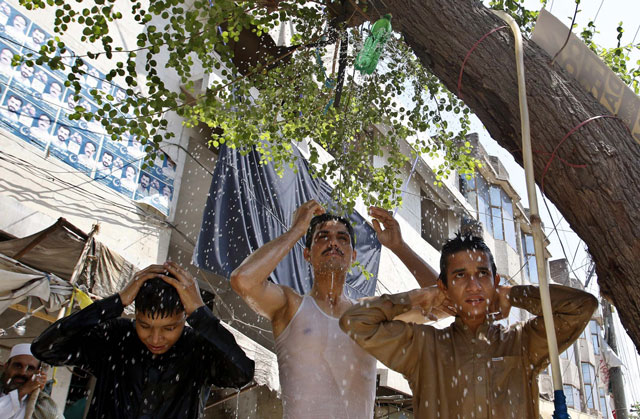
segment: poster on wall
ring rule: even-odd
[[[11,133],[19,138],[91,177],[93,181],[101,184],[128,198],[149,205],[168,217],[173,197],[173,190],[176,165],[167,155],[159,155],[154,162],[154,166],[143,165],[146,154],[141,139],[131,135],[124,135],[117,141],[112,140],[99,121],[72,120],[68,116],[79,106],[94,113],[98,108],[90,92],[96,89],[113,96],[116,104],[126,100],[126,94],[123,88],[108,81],[103,73],[89,62],[83,61],[81,68],[85,73],[80,80],[82,88],[78,96],[64,84],[76,56],[69,48],[60,56],[66,68],[53,70],[46,65],[27,66],[24,62],[16,67],[11,66],[13,57],[37,52],[53,36],[27,17],[28,11],[19,10],[4,1],[0,0],[0,130]]]

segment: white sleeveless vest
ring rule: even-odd
[[[298,310],[283,332],[275,339],[283,404],[283,419],[371,419],[373,415],[376,386],[376,360],[361,348],[341,330],[337,319],[323,312],[312,297],[307,295],[303,299]]]

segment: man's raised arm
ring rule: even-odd
[[[231,274],[231,286],[254,310],[273,321],[277,314],[287,307],[287,298],[283,287],[268,281],[269,276],[305,233],[313,216],[324,213],[324,209],[315,200],[311,200],[300,206],[294,214],[291,228],[279,237],[262,246],[246,258]]]
[[[378,207],[370,207],[369,212],[373,218],[373,227],[381,244],[390,249],[402,262],[409,270],[422,288],[435,285],[439,274],[406,244],[402,238],[401,231],[399,224],[393,217],[390,212]]]
[[[549,286],[554,324],[556,331],[558,350],[560,354],[572,343],[576,340],[587,325],[598,305],[597,299],[588,292],[574,288],[554,284]],[[509,293],[508,298],[512,306],[521,308],[537,316],[526,322],[523,331],[527,339],[531,364],[538,367],[548,360],[549,355],[541,304],[539,288],[535,286],[513,286]]]

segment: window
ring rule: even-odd
[[[439,207],[435,202],[433,196],[421,189],[421,237],[435,248],[435,249],[440,250],[448,238],[448,225],[447,212]]]
[[[607,419],[608,417],[608,412],[606,398],[605,392],[603,388],[599,388],[600,404],[600,411],[603,416],[603,418]]]
[[[504,234],[502,222],[501,197],[501,188],[494,186],[490,186],[490,207],[492,222],[492,231],[493,237],[498,240],[504,240]]]
[[[473,178],[467,179],[466,175],[461,175],[460,180],[460,188],[462,193],[470,204],[476,211],[478,216],[478,221],[482,223],[485,229],[492,232],[492,222],[489,205],[489,188],[485,179],[481,175],[477,175]]]
[[[564,384],[566,385],[563,385],[564,394],[566,399],[566,403],[567,407],[573,408],[575,407],[573,395],[573,386]]]
[[[563,387],[564,393],[566,400],[567,407],[572,408],[579,410],[580,408],[580,402],[579,393],[576,387],[569,385],[565,384]]]
[[[532,235],[523,233],[522,236],[523,252],[525,259],[525,266],[524,271],[526,278],[530,283],[534,284],[538,284],[538,277],[536,259],[534,247],[534,241]]]
[[[572,360],[575,358],[574,349],[573,345],[570,345],[565,351],[560,354],[560,358],[565,359]]]
[[[582,406],[580,398],[580,394],[579,390],[575,387],[572,386],[573,392],[573,396],[576,410],[581,410],[582,408]]]
[[[483,177],[478,175],[471,179],[467,179],[465,175],[460,176],[460,188],[462,193],[470,204],[478,212],[478,219],[483,225],[486,230],[496,239],[506,241],[515,251],[517,247],[516,243],[515,226],[513,211],[513,203],[511,199],[501,187],[494,185],[489,185]]]
[[[473,208],[477,211],[477,206],[476,183],[476,177],[467,178],[466,175],[460,175],[460,190],[462,194],[467,200]]]
[[[591,320],[589,329],[590,329],[591,340],[593,346],[594,354],[599,355],[600,353],[599,332],[600,328],[598,324],[595,320]]]
[[[585,393],[584,395],[585,401],[587,408],[594,409],[599,409],[596,380],[595,371],[593,365],[582,361],[582,370]]]
[[[513,204],[511,198],[502,190],[502,204],[504,227],[504,231],[505,239],[512,249],[517,250],[515,227],[515,220],[513,210]]]

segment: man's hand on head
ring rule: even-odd
[[[311,200],[306,202],[296,209],[293,215],[293,219],[291,229],[298,232],[302,237],[306,232],[309,227],[311,220],[314,216],[324,214],[325,210],[316,200]]]
[[[27,380],[23,385],[18,388],[19,399],[22,399],[25,395],[29,395],[37,389],[44,389],[46,382],[47,376],[41,369],[32,375],[31,379]]]
[[[423,316],[433,319],[439,317],[440,313],[444,315],[443,310],[443,304],[447,301],[446,296],[437,286],[433,286],[414,290],[409,293],[410,303],[413,307],[419,308],[422,312]]]
[[[195,310],[204,305],[200,292],[197,280],[191,276],[192,275],[174,262],[168,261],[163,266],[163,273],[158,276],[171,285],[176,289],[183,305],[187,316],[191,315]],[[173,277],[164,274],[166,272],[170,273]]]
[[[399,223],[394,218],[391,212],[378,207],[373,206],[369,208],[369,214],[373,219],[373,227],[377,234],[377,237],[380,243],[391,250],[399,248],[403,244],[403,240]]]
[[[512,286],[498,286],[496,289],[496,300],[491,303],[491,313],[494,320],[498,320],[503,319],[508,317],[510,312],[511,306],[511,302],[509,298],[509,294]]]
[[[432,310],[430,318],[435,321],[452,316],[457,316],[457,311],[453,303],[447,298],[445,293],[441,291],[444,297],[438,306],[435,306]]]
[[[142,285],[149,279],[157,277],[166,272],[168,270],[162,265],[150,265],[142,270],[138,271],[134,276],[131,282],[123,289],[119,293],[122,303],[125,307],[133,303]]]

